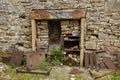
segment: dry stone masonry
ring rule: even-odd
[[[31,30],[30,13],[32,9],[52,9],[71,8],[69,9],[76,8],[85,8],[86,10],[86,18],[85,37],[85,50],[99,50],[101,46],[105,46],[109,47],[113,50],[119,50],[120,52],[120,12],[119,14],[120,5],[119,7],[120,0],[0,0],[0,49],[4,51],[8,50],[12,51],[11,50],[17,49],[16,48],[23,51],[30,51],[31,49]],[[38,20],[37,24],[38,29],[37,27],[38,34],[37,32],[38,37],[37,42],[37,46],[39,49],[39,47],[43,48],[47,46],[48,44],[48,33],[47,22],[39,22]],[[61,23],[62,30],[69,29],[65,26],[69,26],[66,21]],[[68,15],[63,16],[64,17]],[[41,42],[38,41],[42,40],[41,41]],[[76,28],[78,27],[73,27]]]
[[[47,21],[38,21],[37,24],[37,37],[38,35],[37,42],[37,47],[38,51],[40,49],[45,49],[45,51],[47,51],[48,45],[48,26]]]

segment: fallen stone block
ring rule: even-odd
[[[14,51],[12,54],[11,61],[10,59],[9,65],[14,66],[20,66],[22,62],[23,56],[23,52],[21,51]]]
[[[32,51],[28,53],[26,57],[27,59],[27,67],[28,69],[32,69],[39,68],[41,64],[45,61],[45,52],[41,50],[37,51]]]

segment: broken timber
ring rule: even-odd
[[[106,57],[102,59],[104,60],[103,61],[108,69],[113,69],[113,70],[117,69],[115,65],[111,59]]]
[[[89,53],[85,53],[85,57],[84,55],[85,61],[85,68],[89,68]]]
[[[90,53],[90,68],[93,68],[94,66],[94,59],[93,61],[94,58],[93,53]]]

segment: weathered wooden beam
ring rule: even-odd
[[[32,29],[31,27],[32,31],[32,50],[35,51],[36,49],[36,36],[37,38],[36,31],[36,21],[35,20],[31,20]]]
[[[90,55],[90,68],[93,69],[94,65],[94,54],[92,53],[88,54]]]
[[[61,35],[61,47],[63,51],[64,49],[64,35]]]
[[[80,41],[80,66],[83,67],[83,63],[84,55],[84,33],[85,23],[85,19],[83,17],[81,20],[81,28]]]
[[[85,57],[84,55],[85,59],[85,68],[88,68],[90,63],[89,57],[89,53],[85,53]]]
[[[31,13],[31,19],[38,19],[43,20],[56,19],[77,19],[84,18],[86,14],[85,15],[86,11],[85,9],[57,9],[59,10],[55,9],[51,10],[47,9],[48,10],[41,9],[37,9],[39,10],[33,10]]]

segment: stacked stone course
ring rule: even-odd
[[[101,46],[104,46],[113,47],[113,49],[116,49],[120,51],[120,13],[116,11],[110,11],[110,5],[112,5],[114,3],[110,0],[1,0],[6,4],[7,4],[6,8],[0,8],[0,49],[3,50],[13,50],[16,48],[25,51],[30,51],[31,49],[31,31],[30,12],[33,8],[40,9],[52,9],[71,8],[85,8],[86,10],[86,19],[85,38],[85,49],[100,49]],[[44,36],[48,36],[47,35],[46,31],[45,33],[43,32],[44,33],[40,33],[39,39],[41,38],[41,34],[44,38]],[[42,45],[42,43],[39,44]],[[14,47],[14,48],[11,47],[15,46]],[[1,4],[0,7],[2,6]]]

